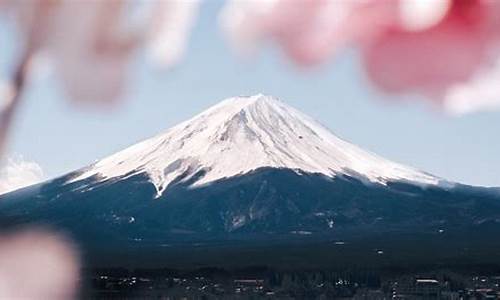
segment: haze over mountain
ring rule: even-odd
[[[225,100],[194,117],[154,137],[101,160],[90,166],[45,183],[0,196],[0,225],[3,229],[26,224],[41,223],[70,232],[92,257],[101,257],[105,248],[115,257],[120,251],[130,259],[131,249],[143,249],[134,259],[149,259],[153,250],[177,243],[221,242],[234,240],[247,242],[276,240],[289,242],[303,239],[357,241],[361,244],[368,240],[395,236],[393,243],[403,245],[408,237],[424,236],[422,243],[436,240],[450,246],[455,256],[465,249],[493,249],[485,246],[490,236],[500,233],[500,195],[497,190],[456,184],[385,159],[361,149],[339,138],[314,120],[273,97],[256,95],[249,97],[236,97]]]

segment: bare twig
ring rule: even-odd
[[[14,114],[20,106],[21,102],[27,75],[28,66],[32,56],[31,51],[27,51],[27,53],[22,57],[18,66],[15,71],[12,82],[8,82],[11,86],[11,90],[4,96],[8,97],[5,101],[6,105],[4,109],[0,112],[0,158],[5,150],[5,146],[7,142],[8,137],[8,133],[12,124]]]
[[[26,37],[26,43],[24,52],[20,59],[16,69],[14,70],[12,78],[8,83],[10,86],[10,91],[4,96],[8,97],[5,101],[6,104],[3,110],[0,111],[0,158],[1,158],[5,150],[10,129],[11,128],[14,116],[20,105],[22,100],[28,74],[29,66],[34,54],[38,49],[43,38],[46,28],[46,24],[50,10],[53,4],[49,1],[38,1],[34,10],[34,17]]]

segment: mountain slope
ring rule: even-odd
[[[97,175],[100,182],[115,177],[146,172],[157,190],[157,197],[161,195],[172,181],[182,174],[187,181],[192,175],[202,170],[206,173],[192,184],[198,186],[217,180],[247,173],[252,170],[264,167],[283,168],[298,170],[310,173],[319,173],[332,177],[341,174],[348,174],[367,181],[385,184],[388,181],[405,181],[427,185],[437,185],[440,180],[435,177],[381,158],[338,138],[327,129],[302,113],[271,97],[262,95],[230,98],[212,107],[191,119],[178,125],[159,135],[102,160],[71,180],[73,182]]]

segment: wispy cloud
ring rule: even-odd
[[[26,160],[20,155],[17,155],[6,159],[0,168],[0,194],[6,193],[14,190],[40,182],[44,178],[43,171],[40,165],[35,162]]]

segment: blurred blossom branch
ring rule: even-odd
[[[20,104],[30,70],[30,63],[36,55],[42,54],[50,62],[55,75],[60,81],[68,99],[80,103],[96,103],[109,105],[121,98],[124,84],[127,78],[127,69],[131,60],[141,47],[149,48],[152,58],[152,62],[164,68],[176,63],[181,59],[187,42],[189,32],[195,21],[199,4],[198,0],[138,1],[126,0],[103,1],[43,0],[17,1],[0,0],[0,13],[12,20],[18,29],[21,56],[12,76],[5,84],[0,115],[0,156],[5,148],[6,138],[16,111]],[[136,22],[132,22],[135,16]]]
[[[0,158],[5,150],[6,142],[16,112],[22,102],[34,58],[41,54],[49,60],[69,99],[79,103],[89,103],[110,104],[119,99],[125,82],[127,65],[141,46],[148,47],[152,56],[152,61],[162,67],[168,67],[181,59],[187,42],[187,37],[196,17],[198,6],[198,0],[177,0],[144,2],[142,6],[131,0],[98,1],[48,0],[36,0],[18,1],[0,0],[0,17],[8,15],[18,28],[19,56],[10,77],[4,82],[0,82]],[[74,246],[62,236],[46,231],[29,229],[0,237],[0,299],[72,299],[77,297],[79,267],[78,254]],[[131,26],[130,22],[131,10],[143,12],[138,26]]]
[[[19,106],[22,98],[21,96],[24,88],[26,78],[27,68],[29,61],[29,56],[22,59],[16,70],[13,81],[6,82],[0,95],[2,98],[2,109],[0,112],[0,157],[1,157],[6,146],[7,136],[12,123],[14,114]]]
[[[49,11],[49,5],[45,5],[41,2],[36,2],[33,9],[34,13],[32,17],[32,24],[26,34],[25,46],[13,73],[12,78],[7,79],[7,82],[3,83],[5,85],[3,89],[0,93],[0,97],[5,98],[0,100],[3,104],[0,111],[0,157],[2,156],[7,138],[8,133],[12,123],[14,115],[22,100],[22,94],[24,90],[31,60],[34,54],[39,47],[42,40],[43,32]]]

